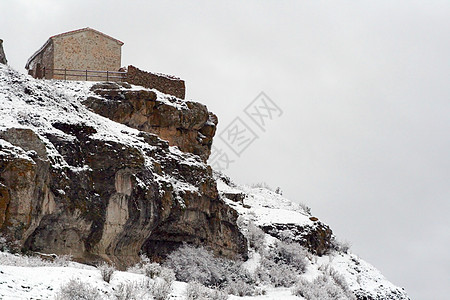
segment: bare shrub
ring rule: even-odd
[[[69,265],[69,264],[72,260],[72,256],[70,255],[59,255],[55,257],[54,263],[56,266],[60,266],[65,267]]]
[[[259,250],[263,249],[265,245],[265,234],[263,230],[257,226],[251,221],[249,221],[249,222],[246,229],[245,235],[247,239],[249,242],[249,246],[254,249]]]
[[[251,184],[251,187],[254,188],[259,188],[266,189],[270,191],[274,191],[273,190],[266,182],[261,182],[257,183]]]
[[[241,297],[246,296],[253,296],[256,294],[255,291],[255,286],[251,284],[249,284],[244,281],[235,281],[228,283],[225,289],[226,293]]]
[[[164,300],[169,299],[172,289],[171,284],[172,284],[161,278],[156,278],[150,288],[151,293],[155,299],[156,300]]]
[[[283,263],[288,265],[292,267],[301,273],[305,273],[307,266],[307,262],[306,258],[307,254],[306,250],[300,245],[296,243],[288,243],[280,241],[275,243],[273,247],[269,250],[268,257],[270,259],[277,263]]]
[[[122,283],[117,286],[114,290],[113,299],[118,300],[132,300],[151,299],[152,297],[150,290],[150,284],[148,280],[144,280],[140,282],[134,282]]]
[[[99,268],[102,279],[106,282],[109,283],[113,276],[115,271],[116,271],[115,267],[104,262],[97,266],[97,268],[98,270]]]
[[[71,279],[70,281],[62,285],[57,293],[55,297],[56,300],[94,300],[101,299],[102,297],[98,290],[93,287],[88,283],[85,283],[75,279]]]
[[[334,238],[332,241],[332,247],[337,251],[342,253],[346,253],[348,254],[351,247],[351,243],[347,241],[341,241]]]
[[[308,300],[352,300],[356,300],[356,298],[350,290],[347,285],[344,278],[337,273],[333,269],[321,275],[316,278],[311,282],[303,279],[300,279],[297,283],[292,289],[292,294],[297,296],[301,296]]]
[[[145,255],[143,254],[141,255],[140,256],[140,261],[133,266],[128,268],[127,271],[128,272],[139,274],[146,274],[145,267],[147,265],[151,263],[150,259]]]
[[[177,280],[186,282],[195,281],[207,286],[214,286],[223,283],[225,279],[219,263],[212,253],[201,247],[195,248],[195,247],[184,244],[175,251],[170,254],[165,261],[165,265],[174,271]]]
[[[228,297],[227,292],[214,289],[209,289],[198,282],[193,281],[193,282],[188,283],[185,293],[187,300],[224,300],[228,299]]]
[[[161,272],[161,268],[160,264],[156,263],[146,263],[148,264],[144,264],[142,267],[146,276],[152,279],[159,276]]]
[[[246,290],[245,294],[252,295],[256,294],[255,283],[253,277],[242,265],[241,261],[230,260],[222,258],[217,258],[209,251],[201,247],[197,248],[188,245],[184,245],[170,254],[166,260],[165,265],[175,271],[176,279],[186,282],[195,281],[202,285],[213,288],[220,286],[223,290],[230,286],[231,292],[236,293],[241,284],[246,286]]]
[[[172,269],[164,267],[161,267],[160,272],[158,276],[162,279],[171,284],[175,281],[176,278],[175,273]]]
[[[272,260],[265,258],[263,258],[258,266],[255,271],[255,275],[259,280],[261,282],[267,284],[271,284],[276,287],[290,287],[298,280],[298,275],[294,268],[286,264],[281,262],[277,263]]]

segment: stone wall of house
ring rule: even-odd
[[[49,79],[53,78],[53,70],[54,65],[53,60],[54,47],[51,39],[46,44],[42,50],[30,63],[29,67],[28,74],[36,78],[44,78]],[[44,70],[45,67],[45,72]]]
[[[166,94],[172,95],[178,98],[183,99],[185,98],[185,82],[178,78],[161,74],[157,74],[143,71],[131,65],[127,69],[127,82],[133,84],[141,86],[148,88],[153,88]]]
[[[52,38],[54,45],[54,68],[59,69],[85,70],[118,71],[121,66],[121,44],[117,41],[106,37],[94,31],[86,30],[67,35],[57,36]],[[90,77],[87,79],[95,81],[106,80],[106,78],[100,78]],[[69,76],[65,79],[73,80],[78,80],[83,78],[73,76]],[[62,75],[55,75],[54,79],[64,79]],[[77,74],[83,74],[82,72]]]
[[[3,49],[3,41],[4,40],[0,39],[0,63],[3,64],[7,64],[6,56]]]

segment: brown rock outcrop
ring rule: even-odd
[[[174,150],[167,142],[150,133],[136,131],[91,113],[73,97],[64,94],[68,88],[64,83],[47,83],[30,79],[8,69],[0,78],[0,84],[9,97],[1,99],[0,109],[4,115],[12,117],[6,121],[0,120],[0,233],[9,240],[15,240],[22,249],[45,253],[70,254],[77,260],[91,263],[102,259],[112,261],[122,267],[136,263],[140,251],[151,256],[163,257],[172,249],[184,242],[208,247],[218,254],[230,257],[247,255],[247,242],[236,225],[237,213],[219,197],[212,171],[198,156]],[[172,112],[170,105],[159,104],[168,110],[157,110],[162,123],[170,119]],[[195,122],[196,116],[182,115],[185,122]],[[199,106],[202,120],[209,114]],[[125,96],[141,98],[131,91]],[[143,99],[152,98],[150,92]]]
[[[135,90],[127,89],[127,85],[111,83],[93,85],[92,89],[99,97],[89,97],[84,103],[88,108],[95,112],[112,120],[143,131],[156,134],[161,138],[168,141],[170,146],[178,146],[180,150],[198,155],[206,162],[210,154],[213,139],[218,121],[216,116],[212,113],[208,111],[205,105],[196,102],[188,101],[181,101],[174,98],[168,98],[162,99],[156,95],[153,91],[143,90]]]

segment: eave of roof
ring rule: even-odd
[[[112,37],[101,32],[96,30],[89,27],[88,27],[80,29],[71,31],[70,31],[52,36],[49,38],[51,39],[73,34],[85,31],[92,31],[98,34],[115,41],[120,45],[122,46],[124,43],[121,41]]]
[[[68,35],[84,31],[92,31],[98,34],[115,41],[121,46],[124,44],[123,42],[110,36],[103,33],[94,29],[88,27],[84,28],[67,32],[55,35],[50,37],[43,46],[36,51],[27,61],[25,68],[27,71],[32,60],[44,50],[51,41],[55,38],[59,38],[59,37]]]

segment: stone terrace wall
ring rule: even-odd
[[[174,96],[181,99],[185,99],[185,82],[181,79],[165,75],[152,73],[143,71],[131,65],[128,66],[127,81],[128,83],[142,86],[148,88],[153,88],[164,93]]]

